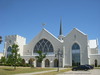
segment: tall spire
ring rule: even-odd
[[[60,30],[59,35],[62,35],[62,18],[60,18]]]
[[[63,43],[63,39],[64,37],[62,31],[62,18],[60,18],[60,29],[58,39],[62,41]]]

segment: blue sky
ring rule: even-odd
[[[60,17],[62,17],[63,30],[63,34],[66,36],[75,26],[77,28],[86,34],[88,34],[88,39],[94,39],[98,38],[100,43],[100,29],[99,31],[100,25],[100,0],[0,0],[0,36],[4,37],[3,38],[3,41],[1,45],[0,43],[0,52],[3,52],[4,42],[5,36],[9,35],[13,35],[17,34],[19,35],[27,38],[27,43],[29,43],[42,29],[42,25],[43,23],[47,24],[45,26],[46,29],[57,37],[59,34]]]

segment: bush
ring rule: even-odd
[[[4,64],[0,63],[0,66],[4,66]]]
[[[97,66],[100,67],[100,65]]]
[[[64,68],[71,68],[73,66],[64,66]]]
[[[30,64],[26,63],[24,64],[23,64],[20,66],[26,67],[30,67]]]
[[[3,65],[5,66],[11,66],[11,64],[10,63],[6,63],[6,64]]]
[[[30,65],[31,68],[35,67],[33,66],[35,65]]]
[[[19,66],[26,67],[34,67],[34,65],[31,65],[27,63],[23,64],[17,63],[16,66],[19,67]],[[0,63],[0,66],[13,66],[9,63],[5,63],[7,64]]]

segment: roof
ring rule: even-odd
[[[82,35],[86,35],[87,37],[87,34],[83,33],[83,32],[76,28],[73,28],[66,36],[66,37],[73,32],[77,32],[76,31],[82,34]]]
[[[44,27],[42,31],[45,31],[57,40],[61,42],[63,41],[60,40],[52,34],[47,30],[46,30]]]
[[[89,47],[92,48],[96,48],[97,46],[97,40],[89,40],[88,43]]]
[[[75,28],[72,30],[75,30],[79,32],[84,35],[87,35],[78,29],[76,28]]]

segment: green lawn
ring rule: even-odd
[[[5,66],[0,66],[0,75],[8,75],[22,73],[28,73],[41,71],[52,70],[54,70],[54,68],[36,68],[24,67],[17,67],[16,71],[15,69],[14,71],[13,67]]]

